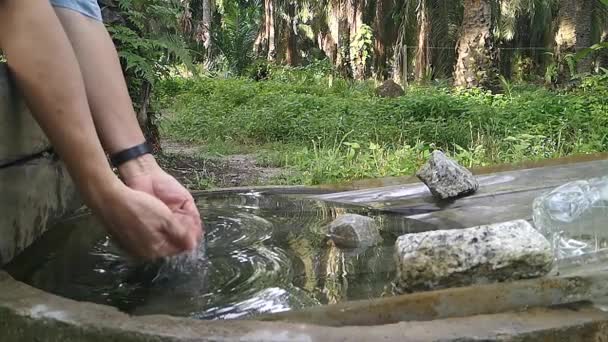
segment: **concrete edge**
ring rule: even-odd
[[[493,314],[511,311],[520,311],[532,307],[547,307],[583,301],[589,301],[599,297],[608,296],[608,289],[604,287],[608,282],[608,275],[602,273],[565,277],[547,277],[503,283],[495,283],[408,294],[384,298],[354,301],[319,307],[260,316],[258,320],[294,322],[328,326],[361,325],[378,325],[409,321],[426,321],[458,317]]]
[[[608,337],[608,313],[600,311],[586,304],[571,305],[567,307],[530,309],[525,311],[429,321],[407,322],[369,327],[349,326],[339,328],[277,322],[263,322],[251,320],[233,321],[204,321],[160,315],[133,317],[107,306],[74,301],[49,294],[13,280],[7,273],[0,271],[0,329],[4,341],[43,341],[56,342],[86,341],[90,342],[113,341],[129,342],[150,341],[158,342],[173,341],[347,341],[481,341],[588,341]]]

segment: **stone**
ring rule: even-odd
[[[390,98],[394,98],[399,97],[405,95],[404,89],[398,84],[390,79],[383,82],[380,86],[376,88],[375,92],[377,96],[381,97]]]
[[[397,287],[404,292],[410,292],[469,285],[477,283],[506,281],[539,277],[547,274],[552,269],[553,255],[549,241],[525,220],[518,220],[464,229],[443,230],[403,235],[396,240],[395,261],[397,265]]]
[[[379,233],[379,229],[376,223],[372,218],[355,214],[345,214],[334,220],[329,226],[329,236],[336,246],[340,248],[350,248],[367,247],[375,245],[382,241],[382,238]]]
[[[477,180],[469,170],[460,165],[455,161],[449,158],[440,151],[434,151],[431,156],[428,162],[418,171],[416,175],[421,181],[425,183],[433,195],[442,200],[449,199],[472,194],[478,190],[479,184]]]

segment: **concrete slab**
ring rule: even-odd
[[[203,321],[165,316],[149,316],[131,317],[107,306],[77,302],[51,295],[18,282],[0,270],[0,329],[3,341],[46,341],[50,342],[91,341],[153,341],[157,342],[172,341],[391,341],[582,341],[601,341],[608,338],[608,313],[596,309],[589,305],[576,305],[561,307],[532,309],[516,312],[426,321],[406,322],[372,326],[356,326],[330,327],[296,323],[250,321]]]
[[[47,138],[33,118],[25,103],[16,90],[10,77],[5,63],[0,63],[0,166],[14,160],[41,152],[49,148],[50,144]]]
[[[63,165],[51,157],[46,158],[40,158],[22,165],[5,168],[0,168],[0,224],[0,266],[8,262],[44,233],[55,221],[66,213],[77,208],[79,204],[77,193],[73,184]]]
[[[331,326],[378,325],[408,321],[426,321],[457,317],[492,314],[513,311],[522,311],[530,307],[545,307],[583,301],[587,301],[608,297],[608,276],[605,272],[560,278],[552,277],[505,283],[497,283],[409,294],[400,296],[348,302],[322,307],[318,307],[263,316],[258,319],[268,321],[286,321]]]
[[[478,176],[480,187],[476,194],[453,201],[436,201],[423,183],[415,183],[313,196],[313,198],[325,201],[348,204],[354,204],[379,210],[399,213],[422,222],[431,224],[440,229],[463,228],[519,219],[530,219],[532,212],[532,202],[535,197],[562,184],[576,180],[603,176],[608,165],[608,160],[598,160],[564,165],[558,165],[490,174]]]

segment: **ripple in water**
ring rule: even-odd
[[[319,202],[275,195],[262,195],[258,193],[216,194],[198,198],[199,206],[207,229],[206,238],[198,250],[192,253],[144,265],[133,263],[118,250],[92,217],[84,217],[71,222],[74,227],[60,243],[55,242],[34,269],[21,279],[31,284],[66,297],[112,305],[132,314],[168,314],[205,319],[231,319],[248,317],[256,314],[277,312],[348,300],[376,297],[386,294],[395,272],[392,257],[393,236],[385,236],[383,245],[360,250],[340,250],[329,242],[324,228],[337,216],[354,210],[329,206]]]

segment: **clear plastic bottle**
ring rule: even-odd
[[[556,259],[560,260],[595,253],[608,247],[608,177],[586,180],[575,181],[559,187],[548,193],[541,196],[534,201],[533,210],[533,218],[536,228],[547,237],[552,244]]]

